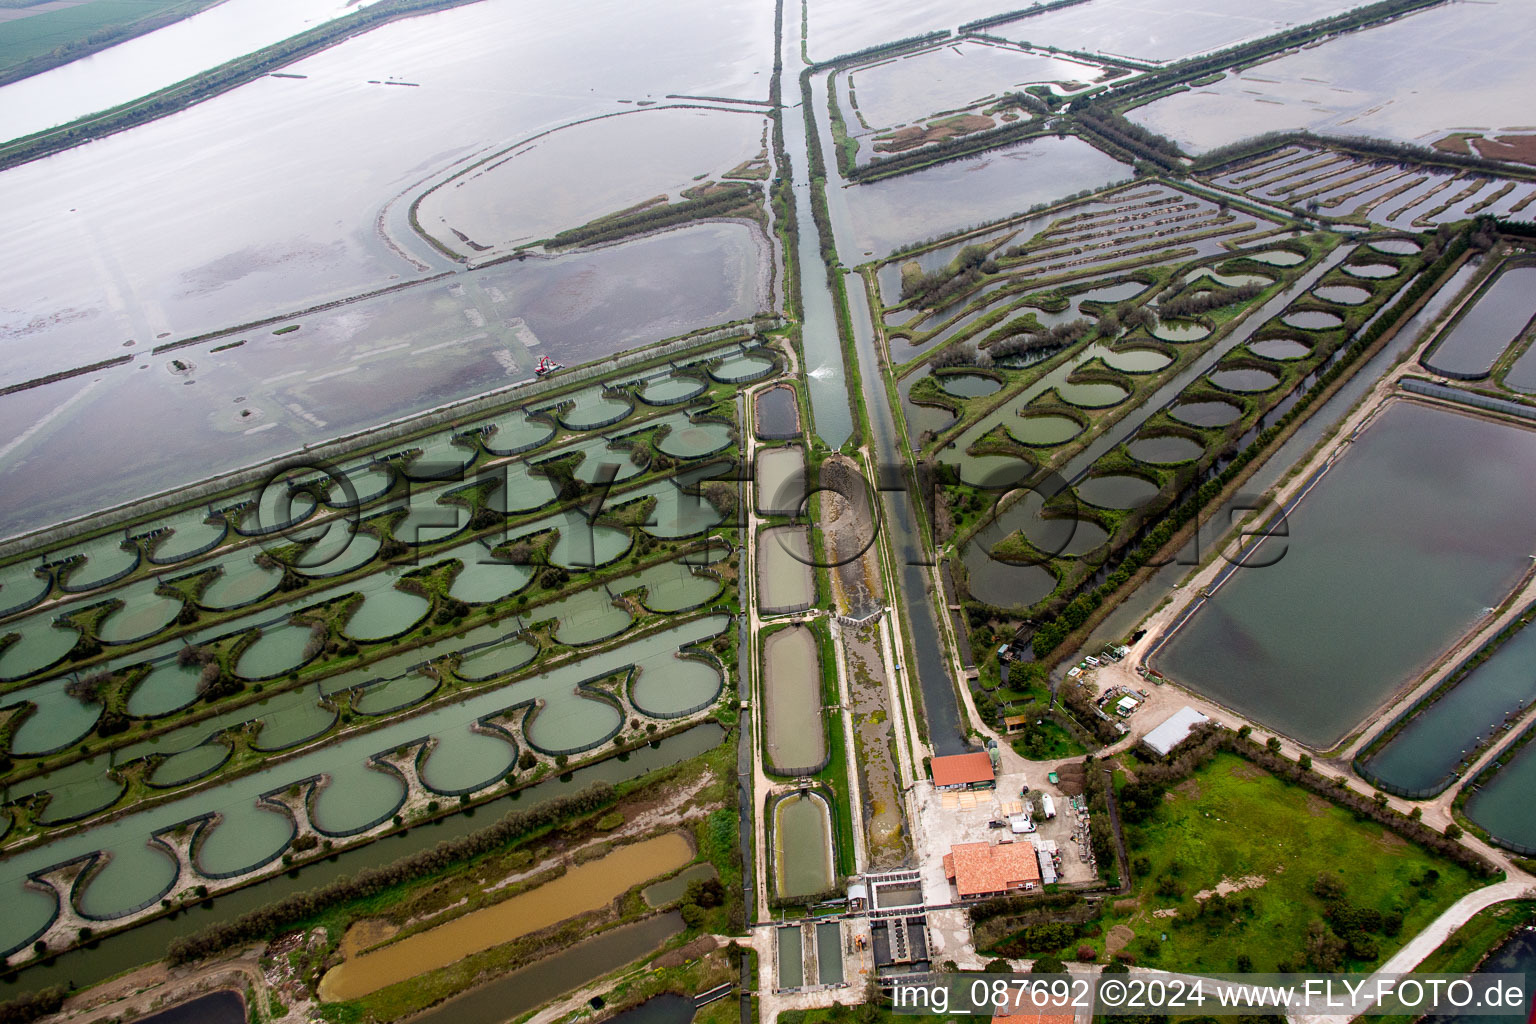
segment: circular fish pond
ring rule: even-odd
[[[311,636],[311,629],[308,625],[284,624],[264,630],[261,637],[244,649],[235,665],[234,674],[246,680],[261,680],[282,675],[304,663],[305,648]]]
[[[130,716],[147,718],[161,716],[191,705],[197,700],[197,688],[202,666],[195,664],[182,666],[173,658],[155,666],[133,689],[127,702],[126,709]]]
[[[589,430],[614,424],[627,417],[632,410],[632,405],[626,400],[616,397],[606,397],[599,391],[588,391],[576,397],[571,407],[559,413],[559,419],[562,425],[572,430]]]
[[[1288,338],[1273,338],[1249,343],[1248,348],[1254,355],[1267,359],[1281,361],[1303,358],[1311,353],[1311,347],[1299,340]]]
[[[1070,404],[1085,408],[1100,408],[1112,406],[1122,401],[1128,396],[1129,392],[1120,385],[1109,382],[1087,382],[1083,383],[1065,383],[1057,385],[1056,390],[1061,399]]]
[[[219,565],[221,571],[204,588],[198,598],[198,604],[212,610],[228,610],[256,602],[274,593],[282,582],[282,571],[276,568],[263,568],[253,562],[256,553],[244,552],[231,556]]]
[[[366,688],[354,700],[353,706],[358,713],[366,715],[382,715],[417,704],[433,693],[440,684],[438,680],[429,676],[413,673]]]
[[[482,436],[482,444],[490,453],[498,455],[511,455],[530,450],[541,445],[553,436],[555,429],[549,422],[531,420],[521,409],[503,415],[487,424],[493,429]]]
[[[385,640],[402,634],[420,622],[431,609],[431,602],[420,596],[394,587],[395,579],[387,574],[373,577],[359,592],[364,593],[364,600],[347,621],[342,633],[351,639],[365,642]]]
[[[318,578],[342,575],[364,565],[375,557],[381,545],[380,539],[375,535],[361,531],[354,533],[350,524],[343,522],[333,522],[315,542],[296,559],[293,565],[294,571],[307,577]]]
[[[341,479],[331,481],[326,496],[326,505],[335,508],[356,507],[378,499],[389,491],[395,480],[394,470],[386,464],[369,463],[344,470]]]
[[[1076,420],[1066,416],[1050,414],[1037,414],[1022,417],[1008,426],[1008,433],[1022,444],[1045,447],[1062,443],[1079,434],[1083,428]]]
[[[291,489],[286,478],[271,481],[261,492],[260,496],[243,510],[234,529],[245,536],[259,536],[277,532],[307,520],[316,510],[318,505],[312,494],[307,491]]]
[[[141,838],[125,837],[108,848],[104,866],[89,878],[82,890],[77,890],[76,902],[81,912],[93,918],[106,919],[127,914],[157,900],[167,893],[176,881],[179,864],[162,846],[153,845]]]
[[[508,596],[525,586],[532,577],[533,569],[527,565],[511,563],[494,557],[483,545],[473,544],[446,554],[445,558],[458,557],[463,563],[463,567],[454,580],[449,592],[454,599],[474,604],[490,603]]]
[[[484,681],[520,668],[530,663],[538,651],[537,647],[526,641],[518,639],[505,643],[483,648],[463,657],[455,672],[458,677],[471,681]]]
[[[33,564],[15,564],[0,571],[0,610],[9,613],[25,609],[39,603],[47,594],[52,586],[49,577],[36,575]]]
[[[206,510],[194,509],[148,526],[166,528],[170,531],[154,538],[149,557],[155,564],[170,564],[210,550],[224,539],[227,532],[227,523],[221,519],[209,521]]]
[[[407,478],[414,481],[458,480],[479,455],[477,449],[466,444],[457,443],[450,434],[442,434],[417,442],[415,446],[421,450],[404,467],[402,471]]]
[[[1200,323],[1187,321],[1165,320],[1158,323],[1151,331],[1154,337],[1164,341],[1175,342],[1190,342],[1202,339],[1209,335],[1210,329]]]
[[[1243,393],[1254,393],[1268,391],[1279,383],[1279,376],[1267,370],[1249,367],[1237,367],[1213,372],[1207,377],[1212,384],[1224,390]]]
[[[49,556],[50,562],[82,556],[83,560],[76,560],[61,570],[61,588],[68,592],[82,592],[121,578],[138,566],[140,558],[138,547],[131,545],[125,546],[121,535],[111,535],[98,538],[78,547]]]
[[[1132,457],[1142,462],[1155,465],[1168,465],[1191,461],[1200,457],[1204,451],[1203,446],[1192,439],[1177,435],[1162,435],[1136,439],[1128,445],[1128,451]]]
[[[0,679],[19,679],[51,666],[63,659],[75,645],[79,638],[79,632],[73,629],[53,627],[49,615],[38,615],[19,623],[1,627],[0,637],[12,632],[20,634],[17,639],[0,651]]]
[[[706,382],[694,377],[669,375],[649,382],[644,387],[639,394],[642,401],[652,405],[669,405],[681,403],[702,393],[707,387]]]
[[[1088,478],[1076,487],[1076,492],[1083,501],[1102,508],[1115,509],[1132,509],[1144,504],[1156,495],[1159,489],[1158,485],[1142,477],[1125,474],[1113,474]]]
[[[704,660],[679,658],[669,652],[660,657],[649,659],[639,667],[639,671],[630,689],[630,698],[636,708],[655,717],[674,717],[709,704],[721,691],[722,679],[718,670]]]
[[[1104,363],[1114,369],[1129,373],[1151,373],[1162,369],[1172,361],[1172,357],[1155,349],[1147,348],[1132,348],[1108,353],[1103,356]]]
[[[383,821],[398,810],[407,795],[404,780],[393,772],[373,766],[365,762],[353,762],[332,768],[330,780],[316,791],[311,806],[312,819],[317,830],[330,835],[341,836],[355,834]]]
[[[675,426],[657,443],[658,450],[670,456],[686,459],[699,458],[721,450],[731,444],[730,428],[727,424],[705,420],[697,423],[682,423]]]
[[[966,398],[984,397],[1000,390],[1001,382],[988,376],[977,374],[949,374],[935,377],[942,389],[946,392],[957,397]]]
[[[1370,248],[1383,253],[1394,255],[1410,255],[1420,251],[1421,245],[1412,239],[1402,238],[1375,239],[1369,243]]]
[[[1312,294],[1321,300],[1336,304],[1353,306],[1362,304],[1371,298],[1372,292],[1365,288],[1348,285],[1330,285],[1313,289]]]
[[[1303,310],[1288,314],[1282,319],[1282,323],[1294,328],[1306,330],[1326,330],[1340,326],[1343,322],[1343,318],[1331,312],[1312,310]]]
[[[211,774],[229,760],[232,754],[232,749],[220,743],[205,743],[169,757],[158,766],[149,777],[148,781],[151,786],[166,787],[184,784]]]
[[[292,840],[296,831],[292,818],[284,812],[257,807],[254,802],[248,805],[235,805],[222,808],[223,818],[201,833],[200,841],[196,844],[195,865],[202,873],[215,877],[228,877],[254,868],[276,857]]]
[[[743,383],[759,379],[768,375],[774,368],[774,360],[766,355],[748,352],[730,356],[722,360],[709,371],[711,378],[724,383]]]
[[[1240,254],[1245,258],[1263,264],[1282,267],[1294,266],[1304,261],[1305,256],[1294,251],[1281,249],[1276,249],[1249,254]]]
[[[126,644],[145,639],[159,632],[176,619],[183,606],[183,599],[179,596],[167,596],[155,592],[159,585],[156,580],[148,579],[125,588],[115,595],[123,602],[123,606],[104,617],[97,626],[97,637],[105,644]]]
[[[1400,272],[1400,268],[1392,264],[1378,263],[1376,264],[1365,264],[1345,265],[1342,269],[1345,273],[1356,278],[1376,280],[1393,277]]]
[[[1243,414],[1243,410],[1235,404],[1218,400],[1180,403],[1170,410],[1170,416],[1179,422],[1198,427],[1212,427],[1223,426],[1236,420]]]

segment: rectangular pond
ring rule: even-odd
[[[759,608],[765,615],[807,610],[815,601],[815,585],[811,566],[812,560],[808,527],[783,526],[763,530],[758,539],[756,552]]]
[[[1536,436],[1523,429],[1399,400],[1385,409],[1288,515],[1289,536],[1269,539],[1204,603],[1156,654],[1155,666],[1172,678],[1242,713],[1315,747],[1331,747],[1396,691],[1409,684],[1470,625],[1503,600],[1528,568],[1536,543],[1536,522],[1528,515],[1536,496]]]
[[[1484,379],[1505,349],[1521,336],[1536,315],[1536,265],[1513,265],[1499,269],[1420,362],[1428,369],[1457,379]]]
[[[1522,628],[1459,682],[1455,687],[1418,713],[1384,747],[1365,763],[1366,769],[1389,784],[1408,790],[1423,790],[1443,785],[1466,757],[1496,733],[1501,734],[1507,716],[1527,706],[1536,695],[1536,628]]]

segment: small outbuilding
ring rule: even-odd
[[[1165,757],[1197,727],[1210,721],[1209,717],[1188,706],[1184,706],[1149,732],[1142,740],[1143,745],[1158,756]]]
[[[995,788],[995,775],[992,757],[986,751],[966,754],[933,757],[931,764],[932,777],[935,788],[941,791]]]

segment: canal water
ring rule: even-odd
[[[633,961],[650,954],[685,929],[680,913],[670,912],[604,932],[555,955],[543,959],[469,991],[412,1018],[413,1024],[506,1024],[558,996],[589,983]]]

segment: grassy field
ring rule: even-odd
[[[219,0],[92,0],[74,7],[44,12],[0,23],[0,74],[26,61],[56,55],[59,63],[87,53],[101,45],[119,41],[185,17],[211,6]]]
[[[1046,948],[1026,950],[1028,931],[1008,952],[1018,955],[1074,951],[1088,945],[1102,961],[1107,947],[1130,954],[1139,965],[1213,972],[1359,969],[1383,960],[1476,884],[1466,870],[1434,856],[1369,821],[1359,821],[1339,807],[1277,779],[1234,755],[1222,754],[1153,802],[1149,813],[1138,814],[1129,786],[1121,790],[1126,839],[1135,878],[1132,896],[1109,902],[1105,915],[1071,935],[1037,931]],[[1238,887],[1223,896],[1205,895],[1223,882]]]
[[[1286,784],[1233,755],[1223,754],[1167,794],[1148,820],[1125,830],[1136,880],[1136,899],[1104,925],[1129,927],[1137,933],[1128,950],[1141,961],[1193,969],[1236,971],[1244,955],[1258,971],[1307,966],[1322,969],[1327,937],[1361,929],[1341,925],[1331,903],[1378,913],[1386,923],[1371,929],[1342,956],[1342,965],[1359,968],[1383,959],[1476,884],[1465,870],[1431,855],[1372,822],[1359,820],[1323,799]],[[1251,886],[1221,899],[1196,900],[1197,893],[1246,879]]]

